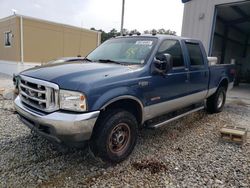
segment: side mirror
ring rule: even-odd
[[[159,54],[161,55],[157,55],[154,59],[154,60],[153,64],[154,68],[153,72],[156,73],[163,75],[165,74],[172,69],[173,63],[173,59],[171,55],[169,54]]]

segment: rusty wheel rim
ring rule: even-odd
[[[119,123],[119,124],[115,126],[112,130],[110,135],[109,136],[109,148],[112,153],[117,154],[121,154],[125,152],[129,144],[130,138],[131,137],[130,130],[129,126],[125,123]]]

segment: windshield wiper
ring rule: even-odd
[[[105,63],[110,63],[121,64],[123,63],[119,62],[109,59],[100,59],[96,61],[98,62]]]
[[[85,57],[83,60],[86,61],[91,62],[93,61]]]

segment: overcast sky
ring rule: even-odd
[[[0,18],[13,14],[11,10],[13,9],[17,10],[17,14],[25,15],[57,22],[88,28],[94,27],[97,29],[101,29],[108,31],[113,28],[120,30],[122,0],[0,0]],[[183,11],[184,6],[181,2],[181,0],[126,0],[125,11],[125,17],[124,28],[131,30],[136,29],[142,32],[149,29],[159,29],[161,28],[175,30],[179,36],[181,34],[181,30]]]

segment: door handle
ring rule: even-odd
[[[207,70],[204,74],[205,77],[207,77]]]
[[[190,80],[190,75],[189,68],[185,68],[185,70],[187,73],[186,72],[187,76],[187,79],[185,81],[187,84]]]
[[[190,72],[187,72],[187,78],[185,82],[188,83],[190,80]]]

